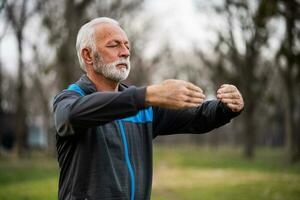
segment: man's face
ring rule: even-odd
[[[114,62],[106,64],[104,64],[102,56],[97,52],[95,52],[93,56],[94,62],[93,67],[95,72],[100,74],[104,76],[106,78],[112,80],[116,82],[120,82],[124,80],[128,77],[130,70],[130,64],[129,57],[125,58],[121,58],[118,60]],[[125,67],[118,67],[120,66],[127,66]]]
[[[130,68],[129,55],[130,57],[129,46],[129,42],[126,34],[119,26],[111,24],[105,23],[107,24],[102,24],[97,26],[95,30],[95,34],[96,50],[93,54],[94,65],[93,65],[95,72],[102,74],[105,77],[114,81],[119,82],[125,80],[129,74]]]

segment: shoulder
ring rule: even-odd
[[[67,89],[65,89],[63,90],[56,95],[53,99],[53,106],[54,106],[61,101],[65,99],[70,99],[77,98],[82,96],[78,91]]]

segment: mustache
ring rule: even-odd
[[[129,58],[120,58],[120,59],[109,64],[116,66],[120,64],[123,64],[127,66],[127,69],[130,64]]]
[[[121,58],[115,61],[110,63],[106,63],[106,65],[103,61],[103,58],[101,56],[97,51],[94,55],[95,62],[97,63],[101,63],[105,65],[116,66],[120,64],[122,64],[126,65],[127,70],[128,69],[130,65],[130,59],[129,57],[123,58]]]

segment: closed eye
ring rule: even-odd
[[[130,50],[130,46],[129,41],[125,40],[111,40],[107,42],[106,45],[107,48],[125,48],[129,51]]]
[[[107,45],[107,47],[112,47],[110,48],[116,47],[119,45],[117,44],[109,44],[111,45]]]
[[[109,48],[114,48],[121,47],[121,44],[119,43],[116,43],[107,45],[105,46]],[[130,50],[130,48],[129,44],[124,44],[127,49]]]

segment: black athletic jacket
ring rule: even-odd
[[[239,113],[233,113],[222,103],[216,100],[204,102],[200,107],[192,109],[185,109],[175,110],[156,107],[145,107],[145,87],[128,87],[121,84],[118,92],[97,92],[94,85],[85,74],[80,79],[55,97],[53,106],[56,131],[58,159],[60,169],[59,186],[59,200],[149,200],[151,195],[152,175],[152,140],[159,135],[182,133],[204,133],[227,123]]]

